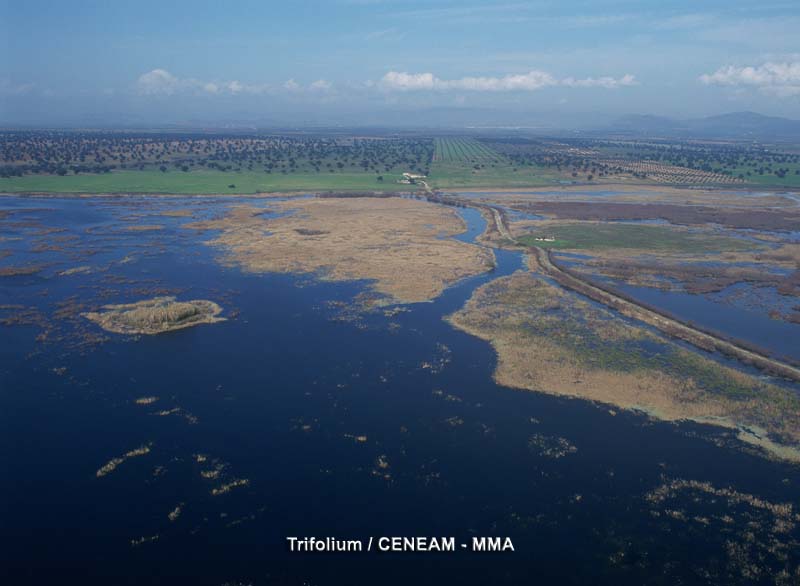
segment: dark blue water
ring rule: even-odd
[[[216,201],[152,200],[47,200],[53,212],[36,212],[47,225],[59,226],[80,239],[64,250],[27,253],[38,262],[52,262],[37,275],[2,278],[0,302],[37,307],[51,322],[49,340],[35,341],[41,324],[0,326],[0,576],[6,584],[547,584],[643,584],[746,583],[729,578],[726,542],[738,536],[719,521],[694,525],[662,515],[645,496],[669,478],[696,479],[798,506],[798,468],[744,453],[727,433],[703,426],[665,424],[583,402],[506,389],[491,380],[496,358],[489,344],[452,328],[441,318],[461,307],[477,286],[521,268],[519,254],[496,250],[497,270],[456,284],[432,303],[415,304],[395,316],[377,312],[346,320],[333,302],[348,302],[365,290],[365,283],[325,283],[287,275],[251,275],[216,263],[217,252],[201,243],[213,236],[179,227],[190,218],[149,217],[157,210],[193,206],[198,216],[217,217],[231,204]],[[84,334],[100,333],[77,318],[53,319],[58,303],[73,297],[89,305],[149,298],[156,289],[169,289],[183,299],[209,298],[223,305],[230,320],[138,340],[114,335],[102,344],[86,343]],[[491,535],[512,537],[516,552],[501,554],[299,554],[286,552],[287,535],[366,539],[370,536],[454,536],[458,542]],[[530,447],[531,437],[563,439],[576,450],[556,459]],[[95,471],[111,459],[151,441],[151,453],[125,461],[113,473],[98,479]],[[131,234],[119,230],[130,213],[142,213],[166,230]],[[2,225],[3,233],[29,243],[44,237],[41,227]],[[482,231],[481,214],[467,209],[467,241]],[[211,490],[237,478],[250,483],[216,496]],[[91,265],[91,272],[59,277],[65,266]],[[762,563],[769,578],[783,563],[768,555]],[[221,466],[219,479],[202,478],[212,460]],[[154,405],[136,405],[136,397],[159,396]],[[787,542],[800,538],[796,528],[777,538]],[[799,552],[789,550],[786,564],[800,564]],[[167,516],[180,503],[182,514],[173,522]],[[713,507],[687,497],[684,506]],[[154,413],[174,408],[182,411],[163,417]],[[11,255],[0,266],[16,265]],[[139,545],[130,541],[158,536]]]
[[[725,304],[702,296],[676,291],[666,291],[617,283],[618,288],[634,298],[664,309],[682,319],[735,338],[745,340],[770,351],[776,356],[786,356],[800,361],[800,325],[770,318],[764,311],[755,311],[737,306]]]

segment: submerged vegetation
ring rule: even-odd
[[[794,503],[770,500],[729,487],[716,486],[707,481],[679,478],[664,478],[663,483],[645,494],[645,501],[651,509],[650,514],[656,521],[660,531],[683,534],[691,537],[715,533],[724,537],[725,545],[721,563],[706,575],[716,583],[725,584],[739,583],[744,576],[748,583],[767,583],[785,586],[797,584],[800,577],[800,566],[791,562],[791,552],[800,547],[797,536],[797,528],[800,524],[800,516]]]

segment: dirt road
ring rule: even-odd
[[[529,250],[535,257],[542,271],[564,287],[577,292],[618,311],[622,314],[648,324],[668,335],[685,341],[701,349],[708,351],[717,351],[759,368],[770,374],[794,380],[800,382],[800,368],[794,366],[742,346],[731,340],[727,340],[636,303],[632,300],[600,287],[578,276],[559,267],[553,262],[550,251],[532,245]],[[511,242],[516,242],[505,223],[502,212],[495,207],[489,206],[492,211],[497,231]]]

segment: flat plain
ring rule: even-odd
[[[427,176],[427,185],[439,189],[503,189],[613,184],[670,187],[800,187],[800,155],[781,145],[757,149],[746,144],[678,141],[658,144],[642,140],[515,138],[468,134],[439,136],[428,133],[408,133],[404,136],[283,135],[233,133],[226,135],[204,133],[106,132],[48,132],[43,136],[34,132],[0,131],[0,193],[113,193],[230,194],[311,191],[413,191],[422,187],[417,180],[407,181],[403,174]]]
[[[107,575],[150,575],[167,560],[202,583],[251,583],[266,567],[293,570],[282,552],[290,531],[316,534],[311,517],[350,535],[369,535],[376,523],[422,531],[512,535],[519,554],[480,562],[521,582],[543,558],[554,576],[564,572],[563,551],[615,581],[662,574],[669,583],[734,583],[743,575],[758,577],[748,583],[790,584],[799,573],[800,396],[796,379],[782,375],[800,361],[800,207],[797,193],[781,185],[791,154],[755,152],[747,146],[680,144],[682,154],[634,141],[623,146],[582,139],[556,141],[480,135],[278,136],[53,133],[7,140],[0,191],[43,192],[0,196],[0,351],[9,358],[0,371],[7,457],[16,480],[6,548],[10,563],[32,568],[43,540],[28,528],[58,521],[72,537],[60,544],[69,559],[88,558]],[[750,157],[772,183],[768,190],[728,172]],[[449,580],[466,558],[441,559],[440,583]],[[49,432],[27,443],[33,424],[47,420]],[[336,570],[359,572],[364,558],[348,558]],[[215,563],[221,554],[243,562],[232,569]],[[710,337],[748,352],[724,352]],[[382,513],[365,512],[364,502],[379,503]],[[583,286],[558,279],[552,266]],[[74,508],[37,504],[69,502]]]

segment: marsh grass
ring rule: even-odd
[[[771,440],[790,446],[800,444],[800,399],[793,392],[724,365],[662,338],[649,330],[621,319],[611,311],[590,303],[530,273],[518,272],[511,276],[498,279],[479,288],[463,309],[447,318],[456,326],[491,342],[499,355],[495,376],[499,383],[513,387],[582,398],[647,412],[656,417],[669,420],[691,419],[741,429],[754,426],[765,430]],[[776,452],[782,448],[755,436],[748,439]],[[800,458],[800,451],[791,449],[780,454],[785,457]]]
[[[563,224],[551,224],[534,233],[519,236],[518,241],[526,245],[534,245],[542,248],[583,250],[630,249],[659,252],[702,253],[750,250],[754,248],[753,243],[739,239],[716,235],[694,233],[670,227],[615,223],[567,223]],[[555,237],[553,242],[537,241],[536,237]]]

